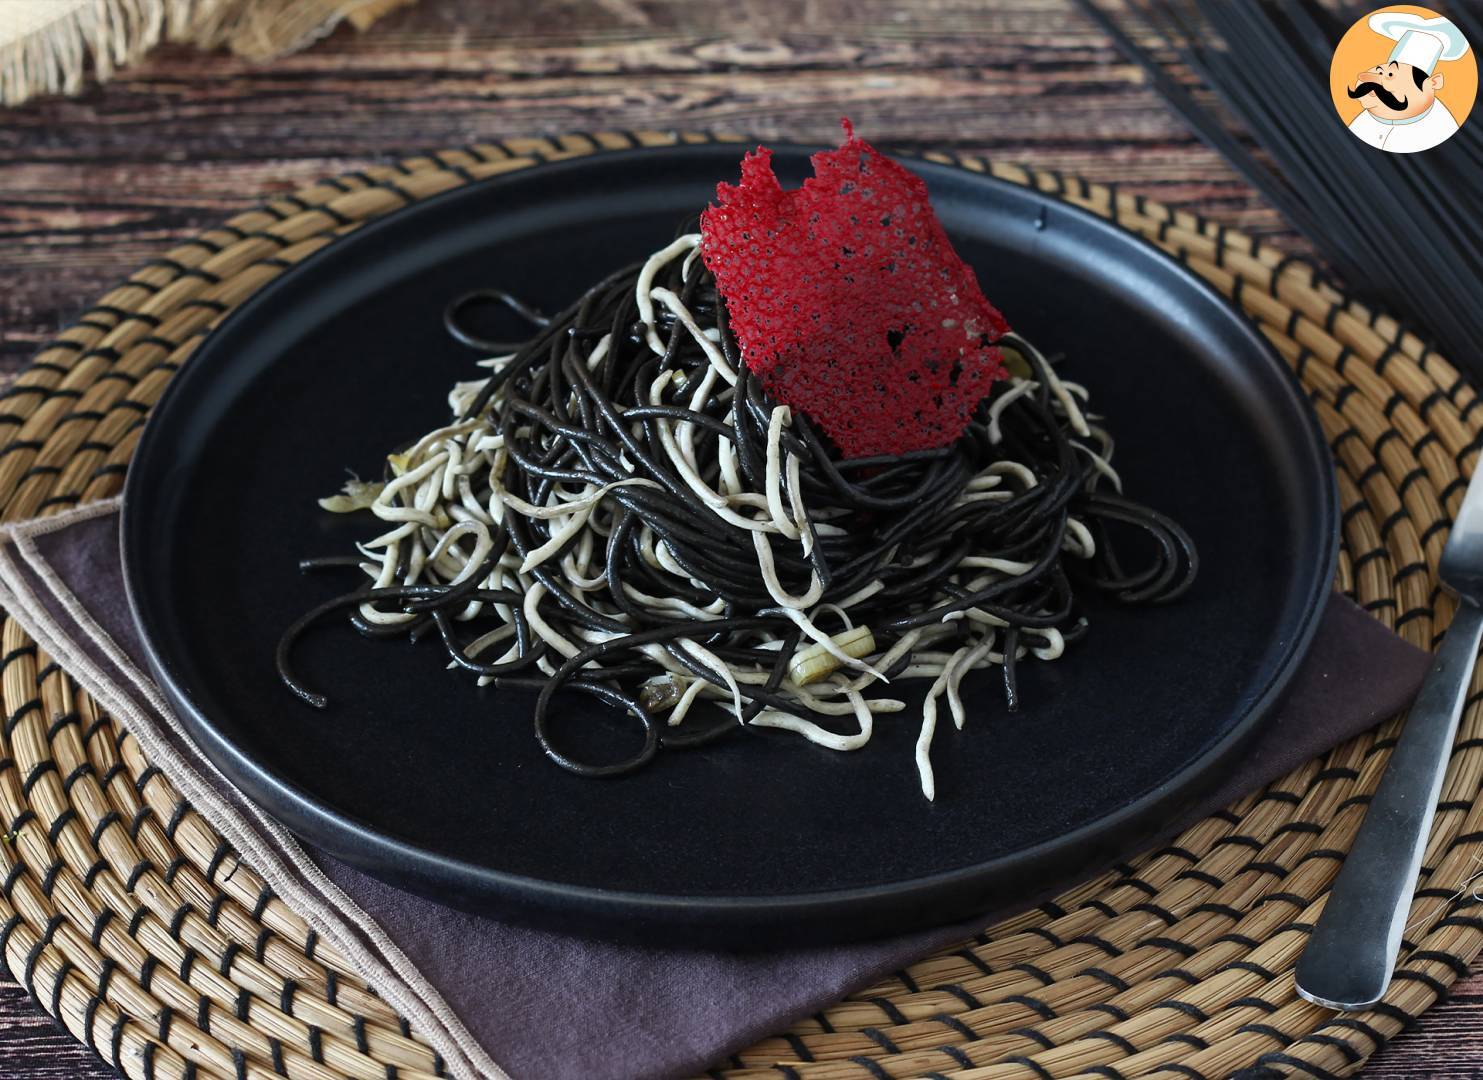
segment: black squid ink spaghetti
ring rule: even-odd
[[[276,659],[283,682],[309,705],[327,704],[291,663],[295,640],[322,618],[337,614],[368,638],[438,639],[450,663],[480,685],[537,689],[534,731],[550,760],[583,776],[613,776],[639,769],[661,750],[703,745],[747,729],[777,729],[840,752],[865,747],[879,722],[917,724],[916,763],[925,796],[935,796],[930,746],[943,710],[960,729],[969,715],[962,682],[972,670],[998,667],[1008,710],[1018,708],[1017,665],[1057,659],[1090,629],[1077,597],[1094,592],[1128,604],[1160,604],[1182,595],[1197,574],[1196,548],[1177,522],[1123,495],[1110,435],[1089,407],[1088,394],[1005,324],[952,251],[917,178],[852,135],[840,150],[815,156],[816,176],[797,192],[778,189],[764,150],[746,158],[740,187],[725,186],[701,223],[643,261],[609,276],[549,320],[497,293],[538,328],[527,342],[494,348],[485,376],[452,387],[450,422],[388,457],[384,476],[322,501],[326,510],[370,512],[382,525],[353,552],[304,560],[303,569],[348,568],[362,584],[308,611],[283,634]],[[571,693],[591,696],[638,725],[643,745],[626,761],[577,761],[553,726],[553,703]],[[910,680],[928,681],[921,714],[908,719],[892,687]],[[1118,557],[1112,532],[1138,531],[1138,566]],[[464,331],[450,305],[449,326],[465,343],[484,345]]]

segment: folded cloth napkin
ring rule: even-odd
[[[65,514],[0,529],[0,604],[105,708],[132,732],[146,754],[290,906],[349,957],[371,986],[412,1022],[459,1077],[669,1077],[693,1073],[902,966],[979,931],[993,919],[989,914],[966,924],[853,945],[742,954],[606,944],[512,925],[449,908],[379,882],[322,853],[307,850],[237,792],[192,743],[143,669],[141,646],[124,598],[117,534],[116,499]],[[1251,791],[1404,707],[1418,686],[1430,659],[1337,594],[1328,605],[1310,653],[1277,715],[1235,772],[1169,833]]]
[[[81,93],[89,78],[105,82],[117,68],[134,63],[163,40],[188,41],[205,50],[226,46],[239,56],[259,62],[304,49],[329,33],[344,19],[361,32],[386,13],[413,0],[5,0],[0,5],[0,105],[17,105],[38,94],[60,92],[73,96]]]

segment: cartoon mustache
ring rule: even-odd
[[[1377,82],[1371,81],[1360,82],[1355,88],[1346,91],[1348,96],[1352,99],[1357,99],[1366,95],[1372,93],[1388,108],[1398,111],[1403,110],[1408,104],[1407,99],[1396,96]]]

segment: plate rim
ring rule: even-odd
[[[297,835],[373,874],[427,894],[427,883],[454,893],[441,898],[457,904],[473,895],[498,898],[497,913],[520,920],[534,912],[558,911],[592,920],[571,928],[579,934],[621,938],[654,920],[665,920],[665,940],[738,943],[737,933],[767,927],[797,941],[851,940],[942,923],[916,923],[862,933],[850,930],[857,923],[879,924],[881,912],[910,913],[1018,870],[1043,878],[1045,867],[1157,818],[1231,763],[1273,713],[1307,654],[1331,593],[1340,549],[1339,493],[1334,466],[1321,424],[1296,376],[1246,313],[1197,272],[1126,226],[1029,183],[1019,183],[917,150],[898,151],[882,144],[918,173],[965,173],[976,182],[1030,199],[1140,249],[1231,317],[1248,343],[1275,371],[1310,455],[1293,466],[1321,488],[1322,504],[1314,509],[1323,531],[1297,631],[1266,685],[1227,733],[1152,788],[1107,814],[1025,847],[959,868],[892,882],[785,895],[663,894],[552,881],[481,865],[396,838],[321,802],[315,795],[261,764],[220,731],[172,672],[155,643],[158,620],[146,597],[141,547],[147,516],[138,510],[149,466],[170,401],[187,393],[204,366],[189,362],[169,382],[146,420],[125,478],[119,527],[125,595],[153,677],[207,757],[262,808]],[[615,159],[724,150],[739,156],[753,139],[719,142],[628,147],[551,160],[452,187],[365,222],[344,239],[372,237],[409,215],[533,173],[586,167]],[[332,240],[273,279],[236,307],[196,346],[192,361],[342,247]],[[828,148],[816,143],[773,142],[774,151],[811,153]],[[669,920],[682,912],[682,928]]]

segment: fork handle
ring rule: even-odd
[[[1354,843],[1340,871],[1295,972],[1298,993],[1322,1006],[1343,1010],[1362,1010],[1380,1001],[1390,983],[1458,725],[1483,631],[1483,608],[1465,599],[1459,606],[1418,695]]]

